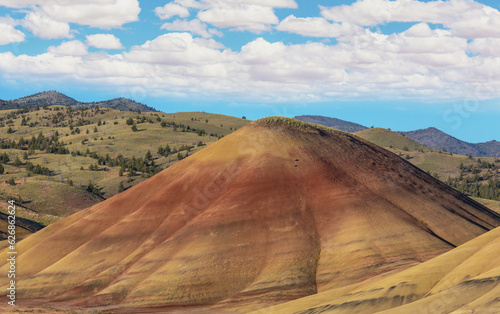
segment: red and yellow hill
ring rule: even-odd
[[[295,299],[335,288],[342,288],[413,266],[446,252],[500,225],[500,216],[450,188],[393,154],[366,141],[345,133],[284,118],[266,118],[248,125],[142,183],[112,198],[62,220],[18,243],[18,296],[21,303],[79,307],[97,306],[102,309],[157,307],[164,309],[197,306],[246,311]],[[3,262],[0,272],[6,272],[7,265]]]

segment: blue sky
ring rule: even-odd
[[[166,112],[185,111],[202,111],[257,118],[273,115],[292,116],[306,114],[326,115],[364,124],[405,131],[433,126],[464,140],[476,142],[500,139],[500,2],[491,0],[445,0],[441,1],[387,0],[300,1],[296,0],[184,0],[162,1],[112,0],[0,0],[0,98],[9,100],[46,90],[57,90],[81,101],[94,101],[120,97],[128,97]]]

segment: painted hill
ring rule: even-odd
[[[120,110],[130,110],[137,111],[138,109],[144,112],[156,112],[157,110],[153,108],[126,98],[117,98],[111,100],[87,103],[78,101],[74,99],[56,91],[47,91],[13,100],[0,102],[0,110],[15,109],[40,106],[38,107],[49,106],[65,106],[75,108],[93,107],[97,105],[100,107],[113,108]]]
[[[303,115],[301,116],[297,116],[293,118],[304,122],[322,125],[340,130],[351,133],[368,129],[364,126],[351,122],[346,121],[339,119],[316,115]]]
[[[402,314],[413,313],[498,313],[500,309],[500,261],[498,257],[500,253],[500,227],[489,232],[431,260],[409,269],[382,279],[341,289],[335,289],[261,310],[255,313],[366,313]]]
[[[494,141],[483,143],[478,143],[476,144],[463,141],[449,135],[435,128],[430,128],[407,132],[402,132],[407,137],[421,144],[435,149],[442,150],[443,148],[447,151],[463,155],[481,156],[500,157],[500,142]]]
[[[251,123],[145,181],[109,199],[55,223],[17,244],[17,295],[21,305],[31,304],[60,307],[95,307],[100,310],[129,310],[136,307],[148,307],[154,311],[196,307],[211,307],[217,311],[236,310],[246,311],[295,299],[336,288],[344,288],[377,276],[402,270],[448,251],[500,225],[500,216],[445,185],[397,156],[360,138],[338,131],[284,118],[267,118]],[[0,261],[0,272],[7,272],[7,261]],[[0,287],[6,292],[6,277],[0,279]]]

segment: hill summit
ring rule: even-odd
[[[458,139],[445,133],[442,131],[433,127],[407,132],[401,132],[407,137],[423,145],[439,150],[443,149],[453,153],[465,155],[469,154],[473,156],[481,156],[500,157],[500,142],[496,141],[495,140],[483,143],[469,143]]]
[[[45,91],[17,99],[8,101],[0,101],[0,110],[11,109],[16,109],[40,106],[38,107],[58,105],[61,106],[66,106],[74,108],[93,107],[97,106],[102,107],[112,107],[118,110],[130,110],[137,111],[138,109],[144,112],[156,112],[157,110],[153,108],[126,98],[117,98],[105,101],[91,102],[80,102],[68,96],[56,91]]]
[[[18,298],[27,304],[76,307],[96,307],[103,310],[127,309],[141,307],[168,309],[198,307],[247,310],[280,303],[335,288],[344,287],[418,264],[450,250],[500,225],[500,216],[433,178],[392,153],[350,134],[288,118],[272,117],[255,121],[128,190],[49,226],[17,244]],[[4,274],[10,266],[3,260],[1,270]],[[4,278],[0,283],[3,289],[7,283]]]

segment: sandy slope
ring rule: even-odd
[[[368,279],[415,265],[448,251],[500,225],[500,216],[446,186],[395,155],[353,136],[307,125],[291,126],[289,121],[261,120],[239,130],[146,181],[110,199],[60,221],[18,243],[18,297],[23,302],[77,307],[104,306],[110,308],[200,306],[246,311],[295,299],[331,289],[356,285]],[[3,264],[0,271],[6,273],[7,265]]]
[[[344,289],[332,290],[264,309],[256,313],[392,313],[500,313],[500,242],[500,227],[489,232],[431,260],[406,270],[374,282],[362,284]]]

